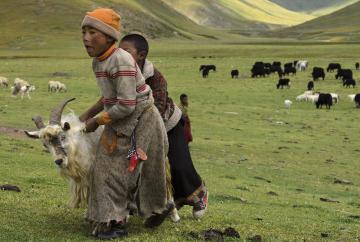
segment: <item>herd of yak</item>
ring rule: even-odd
[[[259,61],[254,63],[251,70],[251,78],[263,77],[267,77],[274,73],[278,74],[279,78],[276,88],[290,87],[290,78],[283,78],[290,75],[296,75],[297,71],[305,71],[308,67],[308,61],[304,60],[297,60],[284,64],[283,69],[281,62],[275,61],[272,63],[267,63]],[[325,71],[330,72],[337,71],[335,78],[342,80],[343,86],[346,87],[351,87],[355,88],[356,82],[353,76],[353,71],[350,69],[343,69],[340,63],[330,63]],[[334,97],[329,93],[312,93],[317,96],[315,102],[317,108],[321,107],[325,104],[328,109],[332,106]],[[307,87],[307,91],[314,91],[314,82],[320,79],[325,80],[325,72],[324,68],[320,67],[313,67],[312,76],[312,80],[308,82]],[[207,78],[210,71],[216,71],[216,65],[201,65],[199,69],[202,73],[202,78]],[[239,70],[235,69],[230,71],[231,78],[239,78]],[[357,107],[360,107],[360,94],[357,94],[353,97]],[[357,61],[355,64],[355,69],[359,71],[360,65]]]

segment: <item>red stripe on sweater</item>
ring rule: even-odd
[[[103,98],[102,102],[104,103],[102,104],[110,104],[114,105],[115,104],[119,104],[129,106],[134,106],[138,103],[137,102],[136,100],[130,100],[114,98],[108,98],[110,99]]]
[[[115,78],[121,76],[136,76],[136,72],[134,71],[119,71],[111,75],[112,78]]]
[[[146,84],[144,84],[140,86],[135,90],[139,93],[143,91],[146,90]]]

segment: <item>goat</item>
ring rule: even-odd
[[[62,113],[65,106],[76,98],[72,98],[63,101],[55,108],[51,112],[49,124],[45,126],[40,116],[32,117],[36,127],[40,130],[31,132],[25,131],[26,134],[31,138],[41,139],[42,143],[49,151],[53,157],[55,163],[59,169],[60,175],[69,180],[71,193],[70,208],[77,208],[82,203],[87,203],[88,198],[89,180],[89,172],[93,162],[95,161],[96,150],[98,145],[103,128],[99,127],[95,132],[89,133],[84,133],[85,124],[73,113],[71,113],[62,117]],[[180,217],[179,217],[176,209],[174,209],[171,214],[171,219],[175,222],[179,221]]]

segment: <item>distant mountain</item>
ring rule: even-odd
[[[163,0],[163,2],[189,18],[198,24],[208,26],[220,28],[244,28],[244,26],[253,28],[254,23],[261,23],[269,25],[280,26],[286,26],[298,24],[304,22],[313,18],[313,16],[288,10],[268,0],[220,0],[216,1],[208,0]]]
[[[360,41],[360,1],[355,3],[335,12],[331,14],[326,15],[296,26],[280,30],[272,31],[273,36],[279,37],[296,38],[306,40],[316,40],[339,41]]]
[[[287,9],[300,12],[313,12],[324,8],[328,8],[334,6],[342,6],[347,4],[356,2],[358,0],[269,0]]]

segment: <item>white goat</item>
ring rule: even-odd
[[[39,130],[32,132],[24,131],[30,138],[40,138],[44,145],[50,152],[54,159],[55,163],[59,169],[61,175],[69,180],[71,193],[70,207],[73,208],[79,207],[81,203],[87,204],[89,184],[89,172],[92,165],[95,160],[96,150],[103,129],[101,125],[95,132],[89,133],[84,133],[85,124],[73,113],[61,117],[64,108],[68,102],[74,100],[74,98],[63,101],[52,111],[49,123],[47,126],[44,125],[40,116],[33,117],[33,120]],[[175,222],[179,221],[180,218],[175,208],[171,215],[171,219]]]
[[[8,79],[5,77],[0,77],[0,86],[7,87],[8,87],[9,83]]]
[[[308,61],[304,60],[299,60],[296,65],[296,69],[299,71],[305,71],[308,66]]]

